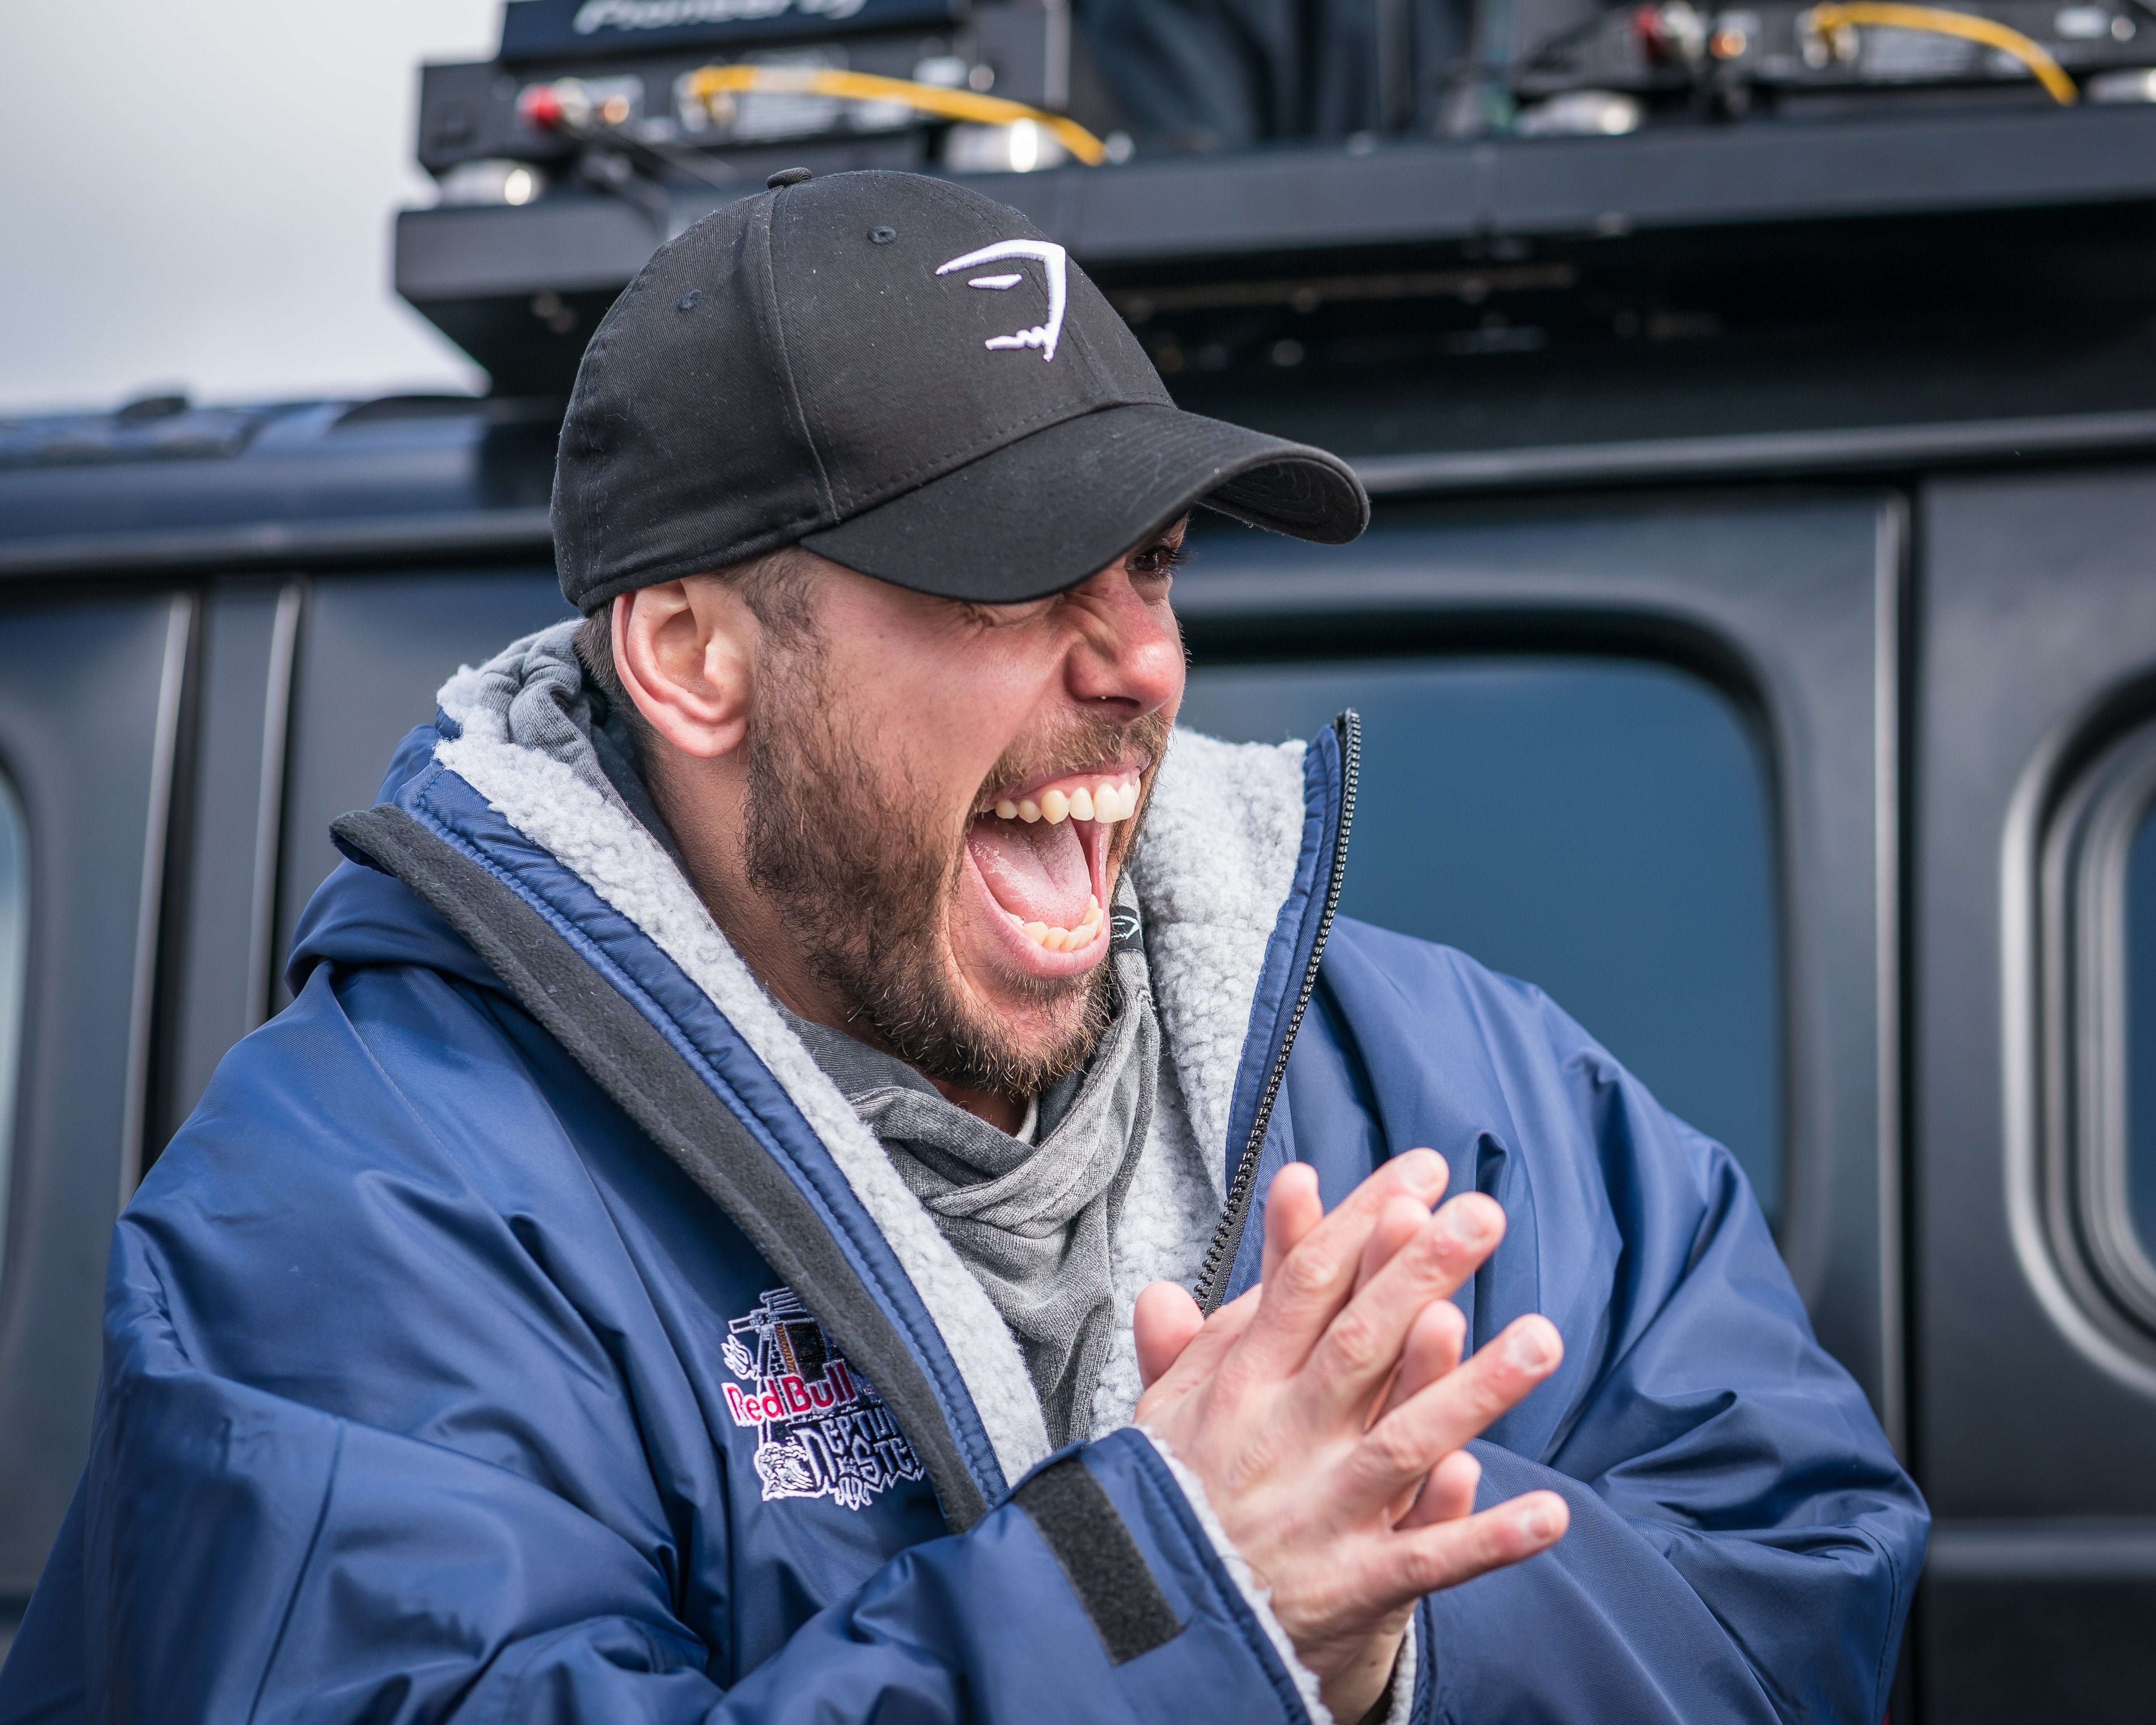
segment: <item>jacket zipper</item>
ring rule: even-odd
[[[1285,1034],[1269,1072],[1251,1128],[1228,1192],[1226,1204],[1207,1251],[1194,1292],[1202,1311],[1209,1314],[1220,1304],[1247,1223],[1264,1142],[1292,1048],[1315,989],[1319,968],[1342,891],[1349,834],[1355,808],[1359,768],[1360,716],[1350,708],[1333,721],[1342,751],[1342,790],[1338,824],[1324,900],[1316,936]]]

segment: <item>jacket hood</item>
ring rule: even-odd
[[[434,909],[398,879],[347,860],[339,864],[310,899],[297,923],[285,973],[286,985],[295,999],[315,969],[326,962],[352,968],[417,964],[475,986],[500,991],[502,984],[494,970]],[[404,787],[432,764],[434,751],[444,736],[439,714],[436,721],[415,727],[397,746],[377,797],[377,803],[393,803]]]

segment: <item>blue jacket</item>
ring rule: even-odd
[[[609,874],[605,846],[530,800],[568,794],[444,715],[407,740],[375,810],[340,824],[349,856],[308,907],[291,964],[296,1004],[234,1050],[116,1230],[93,1454],[0,1683],[0,1725],[33,1720],[608,1721],[1307,1720],[1306,1690],[1158,1451],[1129,1428],[1048,1458],[984,1327],[810,1086],[778,1048],[691,910]],[[1163,769],[1138,881],[1168,1034],[1235,1013],[1240,1039],[1186,1049],[1194,1119],[1217,1142],[1232,1200],[1291,1157],[1313,1163],[1331,1203],[1397,1148],[1428,1143],[1508,1212],[1507,1240],[1460,1299],[1477,1343],[1524,1312],[1546,1312],[1566,1338],[1563,1368],[1479,1444],[1486,1502],[1546,1486],[1570,1502],[1572,1530],[1552,1553],[1424,1601],[1407,1716],[1426,1721],[1878,1720],[1925,1538],[1927,1514],[1854,1383],[1818,1346],[1743,1175],[1543,996],[1445,949],[1331,916],[1352,802],[1353,731],[1343,723],[1296,757],[1181,739]],[[1240,853],[1188,833],[1245,805],[1204,779],[1245,768],[1276,787],[1290,773],[1286,849],[1240,908],[1199,890]],[[1208,1291],[1230,1296],[1252,1280],[1257,1241],[1227,1218]]]

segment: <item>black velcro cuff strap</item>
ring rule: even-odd
[[[1108,1494],[1082,1461],[1074,1455],[1050,1465],[1022,1483],[1013,1499],[1028,1515],[1065,1573],[1113,1665],[1120,1666],[1171,1640],[1184,1630]]]

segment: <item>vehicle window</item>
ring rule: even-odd
[[[22,1036],[28,922],[28,836],[19,798],[4,775],[0,775],[0,1265],[4,1265],[8,1202],[12,1186],[12,1153],[17,1112],[17,1084]]]
[[[2128,1185],[2133,1226],[2145,1256],[2156,1262],[2156,808],[2143,816],[2128,855],[2126,875],[2126,916]]]
[[[1348,706],[1363,716],[1363,771],[1342,906],[1344,914],[1457,947],[1493,968],[1540,985],[1690,1123],[1728,1146],[1748,1173],[1771,1221],[1779,1216],[1782,1186],[1779,948],[1765,773],[1751,733],[1732,704],[1704,680],[1660,664],[1605,660],[1490,657],[1196,667],[1182,721],[1242,742],[1309,737]]]
[[[2054,1218],[2055,1238],[2084,1258],[2089,1277],[2142,1332],[2156,1332],[2156,725],[2142,725],[2095,757],[2060,799],[2044,849],[2042,1000],[2044,1071],[2056,1089],[2041,1106],[2046,1193],[2071,1203],[2073,1212]]]

